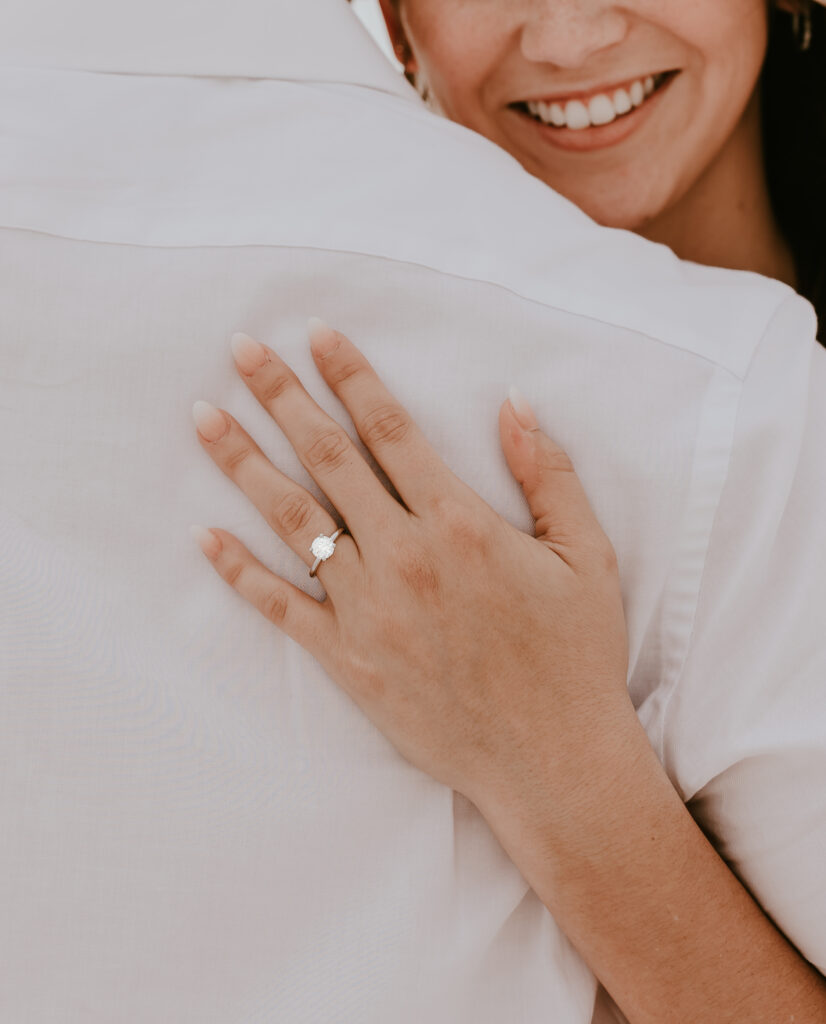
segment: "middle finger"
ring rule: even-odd
[[[399,528],[400,521],[409,514],[390,494],[358,451],[349,434],[314,401],[292,370],[272,349],[240,333],[233,336],[232,348],[237,367],[251,391],[280,427],[304,466],[342,516],[359,547],[378,532]]]

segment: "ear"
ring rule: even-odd
[[[380,5],[390,39],[397,58],[405,67],[406,71],[410,72],[418,70],[416,61],[412,54],[401,20],[398,0],[379,0]]]

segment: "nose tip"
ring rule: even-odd
[[[562,67],[577,67],[584,63],[591,55],[621,42],[627,36],[629,25],[625,14],[611,5],[600,5],[600,9],[587,11],[579,0],[569,3],[561,3],[557,2],[546,5],[544,11],[525,24],[521,39],[522,54],[529,60],[539,62],[550,62]]]

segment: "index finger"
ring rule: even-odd
[[[326,382],[344,404],[361,439],[380,465],[411,513],[420,516],[434,508],[444,497],[463,485],[439,456],[407,411],[389,391],[365,356],[345,335],[313,316],[307,323],[314,360]]]

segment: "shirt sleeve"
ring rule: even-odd
[[[693,632],[682,674],[664,713],[664,766],[695,819],[726,862],[776,925],[821,973],[826,972],[826,350],[814,340],[811,308],[795,297],[784,303],[756,351],[743,386],[728,474],[711,533]]]

